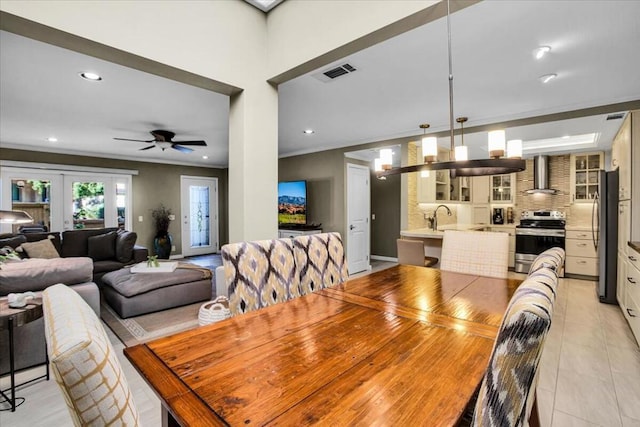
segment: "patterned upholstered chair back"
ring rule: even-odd
[[[444,233],[440,269],[446,271],[500,278],[507,278],[508,273],[509,239],[508,233],[496,232],[461,231],[447,230]]]
[[[291,299],[300,295],[298,278],[295,265],[292,239],[276,239],[270,240],[244,242],[225,245],[222,249],[222,258],[231,311],[234,315],[258,309]]]
[[[533,273],[541,268],[550,268],[559,273],[562,269],[564,265],[565,257],[565,253],[564,249],[558,247],[554,247],[547,250],[542,253],[536,257],[530,268],[529,273]]]
[[[98,425],[121,425],[134,426],[139,425],[139,417],[129,388],[115,352],[96,314],[75,291],[64,285],[60,284],[47,288],[43,293],[43,301],[45,328],[48,350],[52,371],[62,391],[75,426]]]
[[[340,234],[335,232],[298,236],[293,239],[296,264],[300,283],[301,294],[305,295],[312,292],[341,283],[348,279],[347,263],[342,240]]]
[[[520,426],[527,425],[535,397],[535,388],[537,380],[537,370],[548,331],[550,327],[556,295],[557,277],[556,272],[543,267],[525,280],[515,292],[506,311],[490,358],[489,365],[481,386],[475,408],[472,426]]]

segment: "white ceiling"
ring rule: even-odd
[[[228,97],[0,31],[0,143],[4,147],[185,164],[217,166],[228,166]],[[455,115],[470,117],[464,128],[640,99],[640,20],[640,1],[484,1],[452,14],[452,33]],[[285,83],[279,86],[279,154],[288,156],[394,138],[419,135],[419,123],[430,123],[433,132],[448,130],[448,80],[445,19],[440,19]],[[559,122],[508,128],[506,138],[530,140],[598,132],[598,147],[607,149],[621,121],[606,121],[602,115]],[[188,154],[156,148],[140,152],[145,143],[114,141],[114,137],[151,140],[149,130],[164,129],[176,132],[176,140],[204,139],[208,145]],[[325,84],[313,76],[346,61],[358,70]],[[486,133],[465,134],[465,144],[471,147],[470,158],[486,157]],[[95,83],[80,79],[77,73],[88,70],[99,72],[105,80]],[[552,52],[537,62],[531,51],[539,45],[551,45]],[[537,78],[546,73],[558,73],[557,78],[544,86]],[[311,127],[316,133],[307,136],[301,131]],[[449,138],[439,138],[440,144],[449,147]],[[56,135],[58,143],[46,142],[47,137]]]

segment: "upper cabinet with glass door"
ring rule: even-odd
[[[571,180],[572,201],[577,203],[592,202],[594,199],[599,187],[599,170],[603,168],[603,159],[604,157],[601,151],[596,153],[587,153],[573,154],[570,156],[571,168],[570,176]]]
[[[417,200],[419,203],[452,202],[470,202],[471,198],[471,181],[469,177],[457,177],[451,180],[449,170],[432,170],[423,176],[419,171],[417,174]],[[449,161],[449,150],[439,148],[438,157],[438,162]],[[417,157],[419,163],[422,159],[422,151],[420,145],[417,148]]]
[[[491,176],[491,203],[513,203],[514,201],[515,185],[516,181],[514,172],[513,174],[495,175]]]

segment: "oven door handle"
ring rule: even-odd
[[[516,236],[520,235],[523,236],[535,236],[548,237],[546,236],[555,237],[565,237],[565,230],[537,229],[516,229]]]

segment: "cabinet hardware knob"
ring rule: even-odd
[[[579,264],[586,264],[586,261],[582,260],[578,261]]]
[[[629,255],[628,257],[631,261],[635,262],[638,260],[633,256]]]
[[[630,317],[637,317],[637,315],[633,314],[633,310],[629,308],[627,308],[627,311]]]
[[[581,247],[585,247],[586,245],[586,243],[580,243],[582,244],[577,244],[577,246]]]
[[[635,280],[630,277],[627,277],[627,279],[630,283],[634,284],[638,283]]]

